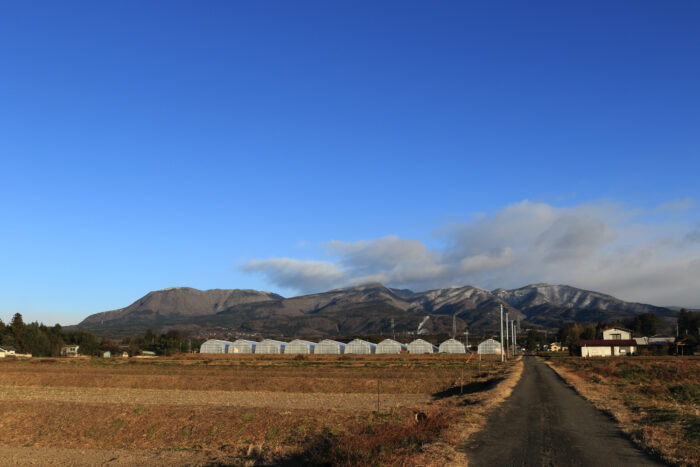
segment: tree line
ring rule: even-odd
[[[31,354],[38,357],[51,357],[60,356],[61,348],[67,345],[79,345],[78,353],[87,356],[99,356],[102,352],[109,351],[114,355],[120,354],[125,351],[131,356],[135,356],[145,350],[154,352],[158,355],[172,355],[176,353],[188,353],[198,348],[205,339],[189,337],[185,332],[174,329],[160,335],[148,329],[143,336],[118,340],[113,340],[105,338],[99,339],[92,332],[85,330],[65,330],[58,324],[50,327],[38,322],[24,323],[21,313],[16,313],[8,325],[0,319],[0,347],[10,347],[15,349],[18,353]]]
[[[82,330],[63,330],[59,324],[50,327],[38,322],[24,323],[21,313],[16,313],[9,324],[7,325],[0,320],[0,346],[13,348],[19,353],[27,353],[35,356],[48,357],[60,355],[61,348],[66,345],[79,345],[79,352],[84,355],[98,355],[100,350],[99,342],[96,336],[91,332]]]

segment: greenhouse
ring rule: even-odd
[[[434,353],[438,351],[438,347],[422,339],[417,339],[408,344],[407,348],[409,353],[416,354],[429,354]]]
[[[205,354],[223,354],[228,353],[228,350],[232,343],[228,341],[219,340],[211,339],[206,341],[201,345],[200,349],[200,353]]]
[[[355,339],[347,344],[345,350],[345,354],[375,354],[377,345],[360,339]]]
[[[407,346],[396,341],[392,339],[386,339],[377,344],[376,351],[377,354],[396,354],[407,351]]]
[[[481,355],[500,355],[502,351],[501,343],[492,338],[488,338],[490,339],[485,340],[478,345],[478,353]]]
[[[314,352],[316,354],[344,354],[346,345],[340,342],[328,339],[326,339],[319,342],[316,346]]]
[[[268,339],[266,339],[257,344],[255,351],[256,354],[280,354],[284,353],[287,344],[284,342]]]
[[[313,354],[316,344],[308,341],[296,339],[288,343],[285,348],[284,351],[285,354]]]
[[[455,339],[449,339],[440,344],[439,349],[439,353],[458,354],[462,354],[466,353],[464,344],[460,342]]]
[[[242,339],[238,339],[232,343],[232,344],[229,348],[229,353],[237,353],[250,354],[255,352],[256,346],[258,343],[253,341]]]

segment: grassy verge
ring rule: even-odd
[[[679,465],[700,465],[700,358],[690,357],[624,357],[589,359],[574,357],[546,358],[547,363],[575,388],[582,395],[594,403],[597,407],[611,413],[618,421],[623,431],[642,448],[672,464]]]

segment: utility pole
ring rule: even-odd
[[[465,330],[466,339],[465,340],[465,344],[468,351],[469,348],[468,339],[469,333],[468,328],[467,330]]]
[[[506,312],[505,317],[505,326],[506,334],[505,338],[506,346],[506,358],[510,357],[509,356],[509,347],[510,349],[509,340],[509,329],[508,329],[510,325],[509,322],[509,314],[510,313]]]
[[[453,329],[452,338],[455,339],[456,337],[456,317],[457,313],[454,313],[453,316]]]
[[[513,357],[515,352],[517,344],[516,329],[516,325],[514,320],[512,323],[512,328],[513,348]]]
[[[504,360],[503,347],[503,319],[503,307],[501,303],[500,308],[500,331],[501,337],[500,335],[501,351],[501,362],[505,361]]]

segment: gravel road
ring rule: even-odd
[[[0,401],[29,401],[95,403],[144,405],[205,405],[284,409],[303,409],[375,410],[377,406],[377,395],[364,393],[339,394],[317,393],[252,392],[234,391],[203,391],[169,390],[78,388],[29,387],[4,386],[0,388]],[[384,394],[379,396],[381,409],[429,403],[431,399],[429,395],[418,395]]]
[[[623,435],[616,423],[580,396],[546,365],[532,357],[525,357],[523,375],[512,394],[490,417],[486,427],[472,438],[466,450],[471,466],[630,466],[663,465],[648,457]]]

